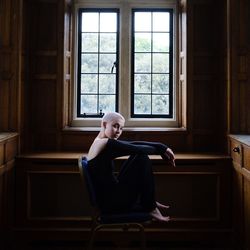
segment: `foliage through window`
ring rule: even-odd
[[[172,117],[173,85],[173,71],[172,62],[173,58],[172,39],[172,11],[165,9],[156,10],[134,9],[133,12],[133,25],[132,34],[133,38],[132,47],[132,79],[131,112],[133,117]]]
[[[135,122],[139,124],[145,124],[154,125],[155,123],[162,124],[167,121],[176,125],[176,101],[174,69],[174,26],[173,15],[174,9],[165,7],[149,8],[132,7],[130,8],[95,8],[85,7],[78,9],[77,53],[77,84],[76,101],[77,105],[76,114],[76,118],[100,118],[105,113],[112,111],[117,111],[122,113],[131,125]],[[83,119],[89,124],[95,120]]]
[[[107,112],[117,110],[118,86],[118,72],[115,70],[118,63],[119,26],[119,13],[117,9],[100,9],[79,9],[79,21],[78,58],[78,90],[77,111],[78,117],[84,116],[89,117],[98,117]]]

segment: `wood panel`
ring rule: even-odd
[[[0,166],[0,233],[2,234],[5,228],[3,227],[6,226],[4,222],[4,203],[5,205],[4,198],[4,191],[5,193],[4,184],[5,186],[4,177],[5,175],[4,174],[6,166],[2,164]],[[1,245],[1,241],[0,243]]]
[[[249,67],[250,63],[249,56],[250,51],[249,28],[247,22],[249,18],[250,12],[249,1],[245,0],[235,1],[237,0],[228,0],[228,7],[229,11],[227,16],[228,20],[228,58],[229,62],[228,67],[228,71],[230,87],[230,91],[229,110],[231,119],[229,120],[230,126],[230,133],[250,133],[250,101],[249,103],[250,89]]]
[[[183,126],[183,127],[187,127],[187,115],[186,117],[187,109],[187,3],[185,0],[181,0],[179,4],[179,12],[180,10],[179,17],[179,69],[179,81],[181,86],[180,89],[179,97],[181,101],[179,102],[181,112],[180,119]]]
[[[250,240],[249,236],[250,230],[250,171],[249,174],[249,178],[244,178],[243,190],[244,202],[244,235],[245,243],[244,247],[245,249],[249,249],[250,247]]]
[[[121,138],[123,140],[139,140],[154,141],[158,141],[170,146],[175,151],[185,152],[189,151],[188,138],[188,132],[184,130],[175,131],[169,130],[164,131],[150,130],[146,129],[141,131],[128,130],[124,129]],[[89,129],[89,131],[79,129],[79,128],[73,129],[75,128],[66,128],[62,133],[62,138],[61,142],[62,150],[67,151],[88,151],[88,150],[99,131],[99,128],[95,129]]]
[[[19,85],[20,69],[21,62],[20,61],[21,49],[20,44],[22,27],[20,24],[22,5],[22,1],[12,0],[10,1],[4,0],[0,2],[1,15],[0,16],[0,115],[1,113],[0,122],[0,131],[18,131],[19,125],[19,115],[18,110],[20,99]]]
[[[225,150],[225,128],[222,117],[225,112],[225,103],[223,100],[226,95],[226,88],[221,87],[225,84],[225,80],[221,82],[220,68],[224,68],[225,60],[221,57],[224,56],[221,52],[226,44],[218,43],[226,34],[220,32],[225,24],[222,13],[225,14],[224,1],[216,2],[216,8],[214,8],[215,2],[210,0],[198,1],[193,0],[188,3],[190,13],[188,17],[189,23],[188,38],[188,50],[189,54],[188,61],[188,98],[190,98],[188,109],[190,109],[188,116],[190,120],[188,126],[192,131],[192,149],[196,151],[201,151],[212,150],[221,151]],[[220,123],[217,122],[219,117]]]
[[[64,15],[64,45],[63,49],[64,53],[65,56],[63,57],[64,63],[63,82],[64,80],[63,91],[63,96],[62,117],[62,126],[63,128],[71,124],[72,110],[72,103],[73,105],[72,96],[72,89],[73,91],[72,85],[73,83],[71,82],[72,78],[72,76],[71,72],[73,60],[72,59],[72,21],[73,23],[72,16],[72,5],[71,1],[66,1],[64,6],[65,10]]]
[[[170,204],[169,213],[173,220],[168,225],[155,222],[147,226],[147,233],[150,239],[167,240],[172,240],[172,235],[175,234],[175,239],[180,240],[184,240],[182,232],[186,231],[192,239],[200,240],[198,231],[203,234],[203,238],[209,238],[211,232],[215,234],[221,233],[230,236],[231,221],[230,216],[230,192],[231,188],[230,181],[230,175],[231,163],[230,158],[224,156],[204,155],[177,155],[177,168],[172,168],[162,164],[162,159],[158,156],[150,156],[153,161],[156,186],[156,194],[159,201]],[[41,153],[39,154],[30,154],[18,157],[16,168],[16,222],[15,227],[19,233],[24,228],[29,231],[36,229],[50,230],[51,234],[55,233],[57,238],[62,239],[62,234],[58,234],[57,227],[62,232],[82,230],[86,233],[81,234],[81,239],[87,239],[91,223],[90,219],[91,209],[88,202],[88,198],[85,187],[81,184],[77,164],[78,157],[82,153]],[[119,171],[121,165],[126,157],[116,160],[116,170]],[[43,239],[46,238],[45,234],[39,236]]]
[[[65,12],[66,4],[62,1],[42,1],[38,0],[34,1],[26,0],[23,11],[26,15],[23,20],[25,26],[24,33],[25,37],[23,47],[25,53],[24,68],[23,66],[25,78],[24,79],[24,91],[23,95],[26,96],[23,106],[23,110],[22,117],[24,117],[22,131],[22,151],[39,150],[56,150],[60,148],[60,131],[63,126],[63,109],[65,105],[63,101],[64,92],[62,90],[64,87],[64,62],[66,53],[64,53],[64,25],[67,20]],[[32,130],[32,134],[28,133]]]
[[[9,235],[10,226],[12,225],[13,212],[14,204],[13,206],[14,196],[14,182],[13,178],[14,174],[14,159],[17,153],[17,142],[18,142],[16,133],[0,133],[0,245],[1,249],[5,249]]]
[[[250,234],[250,173],[248,167],[250,163],[249,156],[248,152],[250,151],[250,135],[230,135],[230,151],[232,156],[234,169],[233,176],[233,202],[234,206],[233,213],[233,218],[235,245],[240,249],[250,249],[249,233]]]

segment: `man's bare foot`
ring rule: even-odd
[[[162,204],[156,201],[156,206],[161,209],[165,209],[164,210],[169,208],[170,206]]]
[[[171,219],[170,218],[169,216],[163,216],[158,208],[157,207],[150,213],[153,218],[154,219],[161,222],[167,222]]]

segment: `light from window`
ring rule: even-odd
[[[100,10],[94,9],[79,9],[78,56],[78,89],[77,112],[77,117],[100,117],[104,113],[111,111],[116,111],[118,107],[117,92],[118,94],[118,72],[116,72],[116,67],[118,63],[118,38],[118,10],[114,9],[109,10],[105,9]]]
[[[173,118],[173,69],[172,65],[173,61],[173,49],[172,43],[173,37],[172,18],[172,10],[164,9],[133,9],[132,24],[132,67],[132,80],[131,111],[132,117],[162,117]]]

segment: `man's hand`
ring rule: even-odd
[[[165,152],[163,156],[162,154],[162,158],[168,161],[171,165],[171,166],[175,167],[176,166],[175,163],[175,157],[173,151],[169,148],[167,148],[166,152]]]

